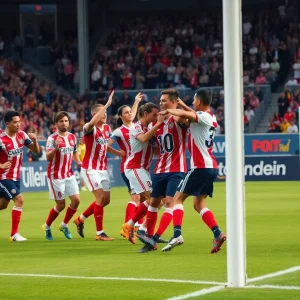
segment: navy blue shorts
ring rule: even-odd
[[[125,183],[128,188],[128,192],[132,191],[131,190],[130,185],[130,183],[124,172],[122,173],[121,174],[121,175]]]
[[[0,180],[0,197],[4,197],[7,201],[11,200],[21,193],[20,190],[20,180],[16,181],[8,179],[4,179],[6,180]]]
[[[198,196],[203,195],[207,195],[211,197],[212,197],[213,193],[213,184],[218,174],[218,169],[210,168],[204,168],[202,169],[193,169],[189,170],[184,179],[180,184],[178,187],[178,191],[186,194],[198,197]]]
[[[173,198],[177,190],[178,186],[183,179],[185,175],[185,173],[181,172],[177,172],[175,173],[171,173],[153,174],[152,177],[152,188],[151,197],[155,198],[169,196]]]

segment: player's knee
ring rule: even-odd
[[[75,197],[71,199],[71,205],[72,207],[77,208],[78,207],[80,203],[80,199],[79,196],[77,197]]]
[[[24,199],[22,194],[20,194],[14,198],[15,206],[19,207],[23,207]]]
[[[63,201],[59,202],[57,202],[56,207],[59,212],[63,211],[65,208],[65,202]]]
[[[195,211],[199,213],[200,211],[200,204],[197,202],[195,202],[193,206],[195,210]]]

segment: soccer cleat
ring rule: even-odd
[[[45,236],[47,240],[53,240],[51,229],[49,226],[48,230],[45,226],[46,225],[42,225],[42,228],[45,232]]]
[[[179,246],[183,244],[184,242],[184,240],[182,236],[181,235],[177,238],[172,238],[170,242],[169,240],[168,246],[167,244],[162,250],[162,252],[170,251],[173,248],[177,246]]]
[[[14,235],[10,237],[10,242],[22,242],[27,241],[27,239],[23,237],[18,233],[15,233]]]
[[[138,253],[144,253],[157,250],[157,246],[154,247],[150,245],[145,244],[143,247],[138,250]]]
[[[102,233],[98,235],[97,234],[95,239],[98,241],[113,241],[114,239],[109,237],[106,233],[102,232]]]
[[[127,237],[127,240],[131,242],[132,244],[136,244],[134,233],[134,226],[131,226],[126,223],[125,222],[122,226],[122,230],[123,230]]]
[[[156,245],[156,241],[152,238],[154,237],[150,237],[147,235],[138,235],[138,237],[141,242],[154,248],[154,247],[158,247]]]
[[[146,235],[146,231],[142,230],[137,230],[136,235],[137,239],[139,235]]]
[[[225,233],[221,232],[218,238],[215,238],[213,241],[213,246],[210,253],[212,254],[215,253],[219,252],[221,249],[222,244],[225,242],[227,237],[226,237]]]
[[[60,231],[64,233],[65,237],[68,239],[72,239],[72,236],[68,228],[68,227],[62,225],[58,225],[60,226],[58,227]]]
[[[82,222],[81,221],[79,217],[78,217],[74,219],[73,222],[75,225],[77,229],[78,234],[83,238],[84,238],[84,223]]]
[[[128,239],[128,238],[124,230],[123,231],[123,227],[120,232],[120,235],[125,238]]]
[[[157,242],[158,243],[167,243],[170,241],[166,240],[165,240],[160,237]]]
[[[86,187],[82,187],[81,190],[82,191],[87,191],[87,188]]]

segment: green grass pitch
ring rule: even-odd
[[[212,234],[192,208],[192,199],[186,199],[183,232],[185,244],[166,253],[159,251],[143,254],[136,253],[142,245],[139,241],[136,245],[131,245],[119,235],[124,216],[124,212],[128,199],[126,188],[113,188],[111,194],[111,203],[105,210],[104,228],[107,234],[115,238],[113,242],[95,242],[95,227],[93,217],[85,221],[85,239],[79,237],[73,224],[69,225],[73,240],[67,240],[57,228],[64,215],[59,216],[52,226],[54,241],[47,241],[41,228],[50,208],[55,204],[48,199],[48,193],[24,193],[25,203],[19,232],[29,240],[25,243],[9,243],[11,203],[8,210],[0,212],[1,219],[0,238],[1,259],[0,264],[0,299],[164,299],[190,293],[212,287],[212,284],[198,284],[194,282],[169,282],[144,280],[128,281],[121,278],[146,278],[159,279],[226,282],[226,244],[218,254],[210,255]],[[251,278],[286,269],[300,265],[299,239],[300,211],[299,182],[246,182],[247,276]],[[227,288],[198,298],[207,299],[300,299],[300,290],[254,289],[231,289]],[[208,199],[208,206],[214,213],[221,229],[226,230],[225,202],[225,183],[216,183],[214,199]],[[300,271],[252,283],[256,285],[300,286]],[[92,193],[82,191],[79,212],[83,211],[93,199]],[[12,274],[41,274],[64,275],[67,277],[41,277],[17,276]],[[168,240],[172,233],[172,225],[163,236]],[[72,278],[72,276],[82,276],[82,278]]]

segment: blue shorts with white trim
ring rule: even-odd
[[[4,197],[5,199],[9,201],[11,200],[20,194],[20,180],[16,181],[8,179],[3,179],[5,180],[0,180],[0,197]]]
[[[177,190],[180,192],[190,195],[198,197],[201,195],[207,195],[211,197],[212,197],[213,193],[213,184],[218,174],[218,169],[211,168],[207,168],[199,169],[201,168],[197,169],[190,169],[183,180],[180,183]]]

